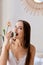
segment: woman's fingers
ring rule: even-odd
[[[15,38],[11,38],[10,40],[10,44],[16,46],[14,47],[18,47],[21,46],[20,41],[20,40]]]
[[[3,42],[3,47],[5,47],[8,51],[10,47],[10,40],[11,36],[10,38],[12,32],[11,31],[9,32],[5,35],[4,44]]]
[[[13,33],[11,31],[7,33],[6,36],[9,40],[11,37],[11,33]]]
[[[10,40],[10,44],[15,44],[15,39],[11,38]]]

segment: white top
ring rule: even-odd
[[[9,60],[7,61],[7,65],[24,65],[25,63],[26,58],[27,54],[25,54],[22,58],[21,57],[18,61],[15,56],[14,57],[12,53],[10,49],[9,54]]]

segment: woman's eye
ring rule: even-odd
[[[22,28],[18,28],[21,30],[22,30]]]

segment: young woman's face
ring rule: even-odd
[[[17,35],[16,34],[16,38],[20,39],[24,39],[24,33],[23,22],[19,21],[20,22],[17,22],[15,26],[14,31]]]

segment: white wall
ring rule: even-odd
[[[2,40],[1,39],[2,39],[1,35],[2,31],[1,33],[2,25],[2,0],[0,0],[0,53],[1,52]]]
[[[31,29],[31,43],[34,44],[38,52],[42,52],[43,54],[43,16],[35,16],[31,15],[28,13],[26,13],[26,9],[25,11],[23,4],[22,6],[21,0],[3,0],[2,5],[2,10],[3,8],[2,12],[3,10],[2,15],[3,24],[4,24],[8,21],[10,20],[11,21],[15,24],[15,21],[19,19],[23,19],[28,21],[29,23],[30,21]]]

